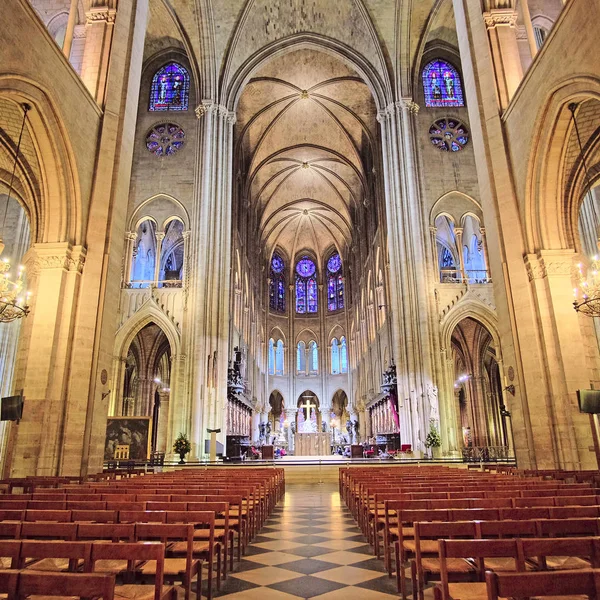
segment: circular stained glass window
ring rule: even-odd
[[[327,268],[330,273],[337,273],[341,268],[342,264],[340,256],[337,253],[330,257],[327,263]]]
[[[185,133],[181,127],[173,123],[161,123],[153,127],[148,134],[146,138],[146,146],[149,151],[157,156],[167,156],[172,155],[181,149],[184,144]]]
[[[467,144],[469,140],[469,133],[467,129],[461,122],[456,119],[450,118],[444,118],[436,121],[432,124],[429,130],[430,142],[442,152],[457,152],[463,149]]]
[[[304,257],[297,264],[296,270],[298,274],[302,277],[309,277],[313,275],[316,271],[316,267],[314,263],[310,258]]]
[[[281,273],[283,271],[284,267],[284,263],[283,259],[279,256],[275,254],[272,259],[272,263],[271,265],[273,272],[277,273]]]

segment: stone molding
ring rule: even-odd
[[[214,101],[205,99],[196,107],[195,112],[198,119],[200,119],[206,115],[212,116],[214,113],[226,119],[227,123],[231,125],[235,124],[236,120],[235,113],[228,110],[226,106],[214,102]]]
[[[74,39],[82,39],[86,38],[86,30],[85,25],[76,25],[74,29],[74,31],[73,35]]]
[[[575,267],[574,263],[575,253],[568,251],[567,252],[561,251],[555,253],[550,251],[540,252],[542,253],[525,255],[524,260],[529,281],[555,276],[559,276],[564,277],[573,275]]]
[[[86,13],[86,25],[90,25],[98,23],[115,24],[117,10],[106,6],[100,6],[98,7],[92,7],[91,10]]]
[[[61,269],[67,272],[75,272],[79,274],[83,272],[84,265],[87,252],[83,246],[72,246],[67,243],[61,243],[57,244],[34,244],[26,254],[24,258],[24,263],[29,274],[33,276],[38,275],[42,270],[57,269]]]
[[[402,98],[398,101],[390,104],[377,112],[377,121],[381,123],[390,118],[398,111],[405,111],[417,115],[421,107],[411,99],[413,98]]]
[[[517,11],[512,8],[501,8],[497,9],[492,9],[491,11],[482,13],[487,30],[494,29],[499,26],[508,26],[514,28],[516,25],[518,15]]]

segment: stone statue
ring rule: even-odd
[[[259,441],[263,441],[265,439],[266,429],[266,424],[265,422],[261,422],[260,424],[259,422]]]
[[[429,384],[427,390],[427,395],[430,407],[430,420],[436,421],[436,424],[439,423],[439,410],[438,393],[438,389],[436,386]]]
[[[353,424],[353,438],[352,440],[353,444],[357,444],[359,440],[359,422],[358,420],[354,420],[352,424]]]
[[[266,444],[269,445],[270,443],[271,425],[269,421],[267,421],[265,429],[266,431]]]

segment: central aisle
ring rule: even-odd
[[[276,509],[264,528],[249,547],[246,555],[215,596],[239,600],[294,600],[317,597],[321,600],[378,600],[395,599],[399,597],[395,592],[395,580],[385,574],[382,561],[375,559],[347,509],[342,505],[336,484],[287,484],[285,499]]]

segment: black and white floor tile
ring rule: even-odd
[[[276,509],[266,525],[248,548],[246,554],[214,596],[231,600],[293,600],[315,598],[322,600],[376,600],[397,599],[395,579],[387,577],[382,561],[374,557],[346,507],[342,504],[336,485],[326,484],[303,485],[288,485],[285,499]]]

